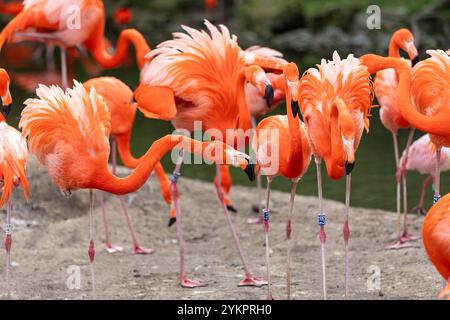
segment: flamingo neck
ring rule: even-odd
[[[348,110],[340,110],[334,102],[331,110],[330,121],[330,153],[325,157],[324,157],[327,169],[328,175],[333,179],[337,180],[344,176],[345,172],[344,168],[345,164],[345,154],[338,122],[340,112],[348,112]]]
[[[411,83],[412,79],[411,72],[411,68],[406,60],[397,58],[386,58],[371,54],[369,54],[360,58],[363,64],[367,66],[369,70],[372,74],[384,69],[391,68],[395,69],[399,78],[399,82],[396,93],[397,95],[397,104],[401,112],[403,118],[413,126],[421,131],[438,136],[446,136],[450,135],[450,128],[448,123],[450,116],[447,111],[438,112],[434,115],[430,116],[425,115],[418,111],[411,98]]]
[[[396,43],[398,42],[396,37],[394,35],[391,40],[389,46],[389,57],[400,58],[400,48],[398,44]]]
[[[245,74],[245,68],[239,72],[239,75],[237,85],[237,95],[238,95],[237,99],[239,114],[239,120],[238,125],[239,129],[247,130],[251,128],[251,117],[249,109],[247,103],[246,99],[245,88],[247,81]]]
[[[149,53],[151,50],[142,34],[134,29],[129,29],[123,30],[120,34],[114,54],[110,54],[108,51],[108,44],[104,37],[104,27],[95,35],[91,41],[86,44],[86,45],[91,52],[95,60],[104,68],[115,68],[120,66],[125,60],[128,57],[130,44],[131,44],[135,47],[137,64],[141,70],[146,62],[145,55]]]
[[[141,162],[142,158],[136,158],[132,155],[130,145],[131,131],[128,132],[120,135],[115,135],[114,138],[115,138],[117,143],[118,151],[120,158],[125,166],[132,169],[136,168],[139,164]]]

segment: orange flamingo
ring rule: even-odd
[[[424,246],[429,258],[446,282],[446,286],[439,295],[440,298],[445,298],[447,295],[450,301],[450,254],[449,250],[450,246],[450,193],[441,198],[429,211],[423,223],[422,230],[422,235]]]
[[[396,165],[397,169],[401,165],[397,134],[399,129],[403,129],[410,128],[410,130],[405,149],[405,159],[407,159],[410,146],[411,145],[415,130],[402,116],[396,102],[395,92],[398,85],[398,79],[394,69],[386,69],[377,73],[374,83],[374,90],[381,107],[380,112],[380,118],[383,125],[387,129],[392,133]],[[407,242],[419,239],[410,235],[407,230],[407,215],[408,211],[407,198],[407,193],[406,174],[397,175],[397,241],[386,248],[394,249],[409,246]],[[410,60],[414,60],[418,55],[417,49],[414,44],[414,38],[411,32],[407,29],[399,29],[393,35],[389,47],[389,56],[399,58],[400,56],[400,49],[408,53]],[[400,175],[403,187],[403,203],[404,225],[403,233],[401,233],[400,219],[401,205],[401,194]]]
[[[308,139],[305,125],[296,117],[299,116],[299,107],[297,102],[298,94],[299,72],[297,66],[293,63],[286,65],[284,73],[286,90],[287,112],[287,116],[273,116],[266,118],[258,124],[255,135],[253,139],[253,148],[255,152],[257,160],[257,171],[263,170],[265,175],[267,175],[267,191],[266,206],[262,213],[264,221],[264,228],[266,245],[266,254],[268,289],[268,299],[273,299],[271,285],[269,242],[270,190],[271,182],[275,177],[280,176],[290,179],[292,183],[291,188],[290,207],[286,229],[286,236],[288,241],[287,250],[287,296],[289,300],[291,296],[290,284],[291,272],[291,245],[290,241],[292,229],[291,224],[294,206],[297,184],[308,168],[310,163],[312,154]]]
[[[234,129],[250,126],[250,115],[245,98],[245,84],[250,81],[270,101],[273,96],[273,89],[263,70],[257,66],[247,66],[241,50],[238,45],[236,36],[232,36],[226,26],[220,26],[220,30],[205,19],[205,23],[211,35],[185,26],[182,26],[186,33],[174,33],[174,39],[161,44],[146,57],[152,59],[142,71],[141,84],[135,92],[138,107],[147,117],[173,121],[174,128],[192,131],[197,123],[199,128],[214,139],[223,140],[227,139],[227,143],[233,145],[240,140]],[[179,179],[183,155],[182,151],[171,179],[172,202],[176,212],[180,251],[180,280],[182,287],[196,287],[202,285],[199,281],[186,279],[183,250],[184,245],[177,183]],[[245,278],[239,285],[263,285],[266,281],[253,277],[248,267],[229,212],[224,203],[224,195],[221,185],[221,168],[217,164],[216,169],[218,197],[231,231],[245,271]]]
[[[412,70],[410,65],[402,59],[390,58],[385,58],[374,55],[367,55],[361,58],[366,66],[367,65],[371,73],[387,68],[395,68],[399,78],[399,84],[397,90],[397,103],[403,117],[414,127],[430,135],[430,139],[436,148],[435,181],[435,190],[433,201],[436,202],[440,199],[440,169],[441,147],[450,147],[450,129],[448,125],[450,118],[450,50],[446,52],[442,50],[426,50],[431,57],[416,64]]]
[[[359,145],[364,128],[369,129],[369,115],[373,97],[369,73],[366,67],[362,65],[358,59],[351,55],[342,61],[337,52],[333,52],[333,60],[327,62],[324,58],[318,67],[309,69],[300,81],[298,102],[307,128],[317,168],[319,206],[318,223],[320,227],[320,235],[322,259],[323,287],[323,295],[325,300],[327,291],[326,282],[326,262],[325,249],[326,235],[325,231],[326,217],[323,207],[321,168],[321,160],[324,159],[329,177],[336,181],[346,175],[346,188],[344,225],[343,229],[345,258],[345,298],[348,296],[348,266],[349,217],[351,173],[355,162],[355,152]]]
[[[118,178],[110,172],[108,166],[108,160],[110,151],[108,139],[111,128],[109,110],[103,98],[93,89],[88,93],[81,83],[75,82],[75,87],[64,92],[61,88],[55,86],[47,87],[42,85],[36,90],[37,98],[25,100],[25,105],[19,125],[22,129],[23,136],[28,138],[28,145],[31,152],[36,155],[39,162],[47,167],[52,180],[60,189],[63,194],[70,194],[72,190],[85,189],[90,189],[90,237],[88,253],[89,257],[92,277],[92,295],[96,298],[94,263],[95,253],[93,221],[93,188],[118,195],[123,195],[136,191],[146,182],[155,165],[163,155],[176,147],[201,156],[212,163],[228,163],[249,172],[249,157],[218,141],[200,142],[181,136],[168,135],[154,142],[143,158],[140,164],[132,174],[125,178]]]
[[[84,83],[85,88],[89,92],[91,88],[95,88],[96,92],[104,98],[111,115],[111,131],[112,139],[111,143],[112,169],[113,174],[116,174],[116,149],[118,144],[119,153],[123,162],[127,167],[136,168],[140,160],[132,157],[129,144],[133,122],[135,117],[136,109],[136,105],[133,101],[133,93],[127,85],[118,79],[111,77],[98,77],[90,80]],[[148,254],[154,252],[154,249],[144,248],[139,245],[134,227],[128,212],[127,206],[123,197],[119,197],[121,207],[133,240],[133,249],[135,254]],[[106,211],[103,193],[99,193],[99,198],[102,209],[102,213],[105,232],[105,247],[108,253],[112,253],[122,251],[122,247],[116,246],[111,243],[109,230],[107,222]],[[156,168],[161,166],[159,161],[154,171],[158,174],[163,168]],[[163,195],[167,200],[167,195]]]
[[[143,37],[136,29],[126,29],[121,32],[118,41],[114,54],[110,54],[108,50],[109,44],[104,37],[105,23],[105,10],[102,0],[30,0],[25,2],[23,10],[9,22],[0,35],[0,50],[6,42],[14,38],[20,41],[25,40],[37,41],[60,46],[61,50],[62,77],[65,88],[67,84],[66,48],[82,45],[89,51],[95,60],[104,68],[114,68],[120,66],[127,57],[129,44],[133,44],[136,50],[136,61],[141,68],[146,62],[145,55],[151,50]]]
[[[3,14],[10,15],[14,16],[20,13],[23,9],[23,3],[20,1],[12,1],[5,3],[2,2],[4,1],[0,1],[0,13]]]
[[[26,199],[28,200],[29,188],[26,176],[26,164],[28,157],[28,151],[26,142],[21,136],[20,132],[7,124],[5,120],[10,111],[12,101],[9,89],[10,79],[7,73],[4,69],[0,69],[0,93],[3,107],[0,116],[0,185],[1,189],[0,208],[7,202],[7,213],[5,227],[5,239],[4,241],[6,253],[6,298],[10,298],[11,294],[10,289],[11,253],[12,237],[13,226],[11,221],[12,209],[12,193],[14,186],[21,185]]]

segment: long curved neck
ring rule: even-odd
[[[403,117],[414,127],[430,134],[445,136],[450,135],[450,126],[448,125],[449,113],[437,113],[431,116],[428,116],[420,113],[414,105],[411,96],[411,68],[405,60],[397,58],[387,58],[371,54],[360,57],[361,62],[368,67],[370,73],[372,74],[384,69],[391,68],[395,69],[399,78],[399,84],[397,88],[397,104]]]
[[[146,62],[145,55],[151,51],[151,50],[142,34],[134,29],[126,29],[120,33],[115,52],[111,55],[108,51],[108,44],[104,37],[104,33],[102,32],[98,32],[92,41],[87,44],[95,60],[104,68],[116,68],[122,64],[128,56],[130,43],[134,45],[136,52],[136,58],[139,68],[142,69]],[[101,36],[98,35],[101,33]]]
[[[245,76],[245,69],[242,69],[239,74],[237,86],[237,95],[238,95],[237,99],[239,114],[239,123],[238,125],[240,129],[247,130],[251,128],[251,117],[248,105],[247,105],[245,89],[247,80]]]
[[[333,179],[338,179],[342,177],[345,173],[344,168],[345,158],[345,154],[338,122],[339,116],[341,112],[345,113],[346,111],[348,114],[348,110],[339,109],[336,103],[333,103],[330,116],[330,134],[331,144],[330,153],[325,159],[327,167],[328,175]]]
[[[118,151],[120,158],[125,166],[129,168],[136,168],[139,164],[141,162],[142,158],[136,158],[132,155],[130,146],[131,132],[130,130],[129,132],[119,135],[115,135],[114,138],[115,138],[117,143]]]
[[[135,191],[143,186],[152,172],[155,166],[163,156],[176,147],[182,148],[186,151],[198,155],[202,155],[207,144],[205,143],[182,136],[176,135],[166,135],[166,136],[154,142],[150,148],[141,159],[139,164],[129,177],[122,178],[115,176],[110,172],[106,162],[102,170],[98,170],[97,175],[88,188],[101,190],[118,195],[124,195]]]
[[[395,35],[391,38],[391,40],[389,46],[389,57],[400,58],[400,48],[397,43],[397,39]]]

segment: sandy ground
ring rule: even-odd
[[[132,254],[132,243],[117,200],[113,195],[107,197],[110,226],[113,242],[124,247],[122,253],[108,254],[103,249],[103,232],[100,208],[95,209],[95,238],[97,247],[96,268],[98,297],[102,299],[265,299],[266,288],[241,288],[236,286],[243,276],[243,271],[223,213],[220,209],[212,184],[182,178],[180,182],[185,228],[187,272],[190,277],[204,282],[207,286],[195,289],[183,289],[178,284],[178,251],[175,226],[167,228],[168,210],[157,191],[156,179],[152,178],[148,185],[127,199],[141,244],[156,249],[156,253],[145,256]],[[90,272],[87,255],[88,235],[88,191],[78,191],[69,198],[63,197],[51,183],[46,172],[32,162],[28,171],[33,194],[30,202],[26,205],[18,189],[14,196],[14,223],[12,283],[14,297],[22,299],[85,299],[90,297]],[[427,259],[420,240],[411,248],[388,252],[382,248],[394,238],[396,214],[374,209],[351,208],[350,299],[435,299],[443,283]],[[316,222],[317,198],[297,196],[293,233],[293,299],[321,299],[321,268],[318,229]],[[246,255],[252,270],[258,276],[265,276],[265,254],[264,239],[261,226],[250,226],[245,223],[247,218],[252,217],[251,206],[256,202],[255,189],[234,187],[233,200],[240,213],[233,216]],[[329,299],[343,299],[343,241],[342,236],[343,204],[328,200],[325,204],[329,222],[327,226],[328,282]],[[287,217],[289,194],[273,192],[271,227],[272,269],[275,298],[282,299],[286,296],[285,264],[286,258],[285,223]],[[69,289],[67,283],[71,266],[79,266],[81,273],[81,288]],[[367,283],[372,271],[378,268],[381,272],[381,290],[368,291]],[[421,218],[411,215],[411,232],[420,234]],[[0,254],[1,293],[4,293],[4,250]],[[0,213],[2,224],[5,220],[5,210]]]

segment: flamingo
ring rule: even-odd
[[[360,58],[369,69],[371,73],[387,68],[395,68],[399,78],[399,84],[397,90],[397,103],[403,117],[413,126],[420,130],[429,134],[430,140],[434,145],[436,149],[435,176],[435,187],[433,199],[434,203],[440,200],[440,167],[441,151],[443,147],[450,147],[450,130],[448,126],[450,119],[450,114],[449,110],[450,102],[450,50],[446,51],[439,50],[426,50],[431,57],[418,63],[411,69],[410,65],[402,59],[390,58],[385,58],[375,55],[370,54]]]
[[[238,45],[236,36],[232,36],[226,26],[220,26],[220,30],[205,19],[205,24],[210,33],[202,32],[186,26],[181,26],[186,33],[178,32],[174,34],[174,39],[161,44],[146,57],[151,60],[142,71],[140,84],[135,93],[139,109],[147,117],[171,121],[175,128],[192,132],[197,122],[201,129],[215,139],[225,140],[233,146],[238,138],[235,129],[250,126],[250,116],[245,97],[245,82],[251,82],[270,102],[273,96],[273,89],[262,68],[255,65],[246,65],[243,52]],[[181,150],[171,181],[172,200],[178,222],[177,227],[180,250],[180,286],[191,288],[203,285],[199,281],[186,278],[184,263],[184,247],[181,214],[177,184],[179,180],[183,154]],[[221,185],[221,176],[220,165],[216,165],[217,187],[217,194],[236,245],[245,273],[245,279],[238,284],[242,286],[260,286],[267,283],[253,276],[248,267],[229,212],[224,202],[224,195]]]
[[[92,88],[88,93],[82,84],[75,81],[75,87],[64,92],[60,87],[55,86],[47,87],[41,84],[36,91],[37,98],[26,100],[19,126],[22,130],[22,135],[27,138],[30,151],[36,156],[39,162],[47,167],[53,182],[66,195],[77,189],[90,189],[89,233],[90,237],[88,252],[92,278],[92,296],[96,298],[94,262],[95,256],[93,213],[93,188],[118,195],[123,195],[136,191],[146,182],[155,165],[163,155],[176,147],[200,155],[206,160],[212,163],[220,163],[225,162],[249,172],[249,157],[242,153],[219,141],[212,141],[200,142],[183,136],[167,135],[153,143],[136,169],[128,177],[122,178],[117,177],[109,171],[108,164],[110,149],[108,139],[111,129],[109,110],[103,98]]]
[[[398,130],[410,128],[405,150],[405,157],[407,157],[409,148],[413,138],[415,130],[401,115],[400,111],[396,103],[395,91],[398,85],[398,79],[394,69],[386,69],[377,73],[374,83],[374,90],[381,107],[380,112],[380,118],[383,126],[391,132],[393,139],[394,151],[396,167],[399,167],[399,159]],[[386,248],[397,249],[403,247],[408,246],[407,242],[418,239],[408,234],[407,229],[407,215],[408,211],[407,204],[407,195],[406,174],[397,175],[397,241]],[[408,53],[410,60],[414,60],[418,55],[417,49],[414,44],[414,38],[411,32],[407,29],[402,28],[396,31],[392,36],[389,47],[389,56],[399,58],[400,56],[400,49]],[[401,177],[403,188],[403,196],[404,230],[402,235],[400,228],[401,194],[400,177]]]
[[[407,170],[411,171],[413,170],[417,171],[421,174],[427,175],[423,183],[418,204],[416,208],[419,215],[424,215],[426,212],[424,208],[425,195],[428,185],[433,181],[435,172],[436,155],[430,139],[429,135],[424,135],[412,143],[407,158],[404,151],[399,163]],[[450,170],[450,148],[443,147],[441,152],[440,167],[441,172]]]
[[[145,55],[151,50],[143,37],[136,29],[126,29],[120,33],[116,49],[113,55],[108,52],[109,42],[104,38],[105,24],[105,10],[102,0],[26,0],[22,11],[14,17],[2,31],[0,35],[0,50],[5,42],[9,41],[15,37],[19,40],[31,40],[61,46],[61,58],[63,86],[67,88],[66,48],[82,45],[103,68],[114,68],[120,66],[127,57],[130,43],[135,46],[137,63],[141,67],[146,63]],[[74,23],[79,23],[79,27],[73,26]],[[79,11],[74,10],[79,7]]]
[[[288,241],[287,250],[287,298],[291,298],[290,282],[291,272],[291,245],[290,241],[292,229],[291,224],[297,185],[302,176],[306,173],[310,163],[312,154],[308,139],[305,125],[296,117],[300,115],[297,101],[298,93],[299,72],[297,67],[293,62],[285,66],[284,74],[286,90],[287,112],[287,116],[272,116],[264,119],[257,126],[255,135],[253,139],[253,146],[257,159],[257,171],[263,170],[267,177],[267,191],[266,206],[262,213],[264,220],[264,227],[266,246],[266,256],[268,287],[268,299],[273,299],[271,286],[269,242],[270,191],[271,181],[279,175],[291,180],[291,188],[290,207],[286,229],[286,236]]]
[[[429,211],[423,223],[422,232],[423,244],[430,260],[434,265],[447,284],[438,296],[444,299],[447,295],[450,300],[450,254],[449,250],[450,246],[450,193],[441,198]]]
[[[23,10],[23,3],[20,1],[12,1],[5,3],[2,2],[4,1],[0,1],[0,13],[3,14],[15,16]]]
[[[136,109],[136,105],[133,101],[133,92],[124,82],[112,77],[98,77],[83,83],[88,93],[91,88],[95,88],[96,92],[104,98],[111,115],[111,131],[112,139],[111,143],[112,163],[113,167],[112,172],[116,175],[116,150],[118,145],[120,156],[125,165],[131,168],[136,168],[139,162],[139,159],[134,159],[130,153],[129,142],[131,135],[132,125],[135,117]],[[149,254],[155,251],[152,249],[146,248],[139,245],[134,227],[128,212],[127,206],[123,197],[119,197],[121,207],[133,240],[133,250],[135,254]],[[107,252],[111,253],[122,251],[122,247],[113,245],[110,239],[110,235],[108,227],[103,193],[99,193],[100,202],[102,209],[102,213],[105,232],[105,248]],[[156,169],[160,164],[159,161],[154,172],[159,172]]]
[[[12,101],[9,89],[10,79],[6,70],[0,68],[0,93],[2,101],[2,111],[0,114],[0,183],[1,189],[0,208],[6,204],[7,213],[5,227],[5,238],[4,242],[6,253],[6,298],[10,299],[11,295],[10,284],[11,262],[11,251],[13,226],[11,221],[12,209],[12,193],[14,186],[21,185],[26,199],[28,200],[29,188],[26,176],[26,164],[28,157],[28,151],[26,142],[22,137],[19,131],[7,124],[5,120],[10,111]]]
[[[326,235],[325,231],[326,217],[323,207],[321,168],[321,161],[324,159],[329,177],[336,181],[346,175],[346,190],[343,234],[344,238],[345,284],[345,299],[348,295],[348,245],[350,233],[349,228],[349,214],[351,174],[355,161],[355,152],[359,145],[364,128],[369,129],[369,115],[373,98],[370,80],[370,75],[366,67],[361,64],[360,60],[350,54],[346,59],[341,59],[336,50],[331,61],[322,60],[321,64],[314,68],[310,68],[302,78],[300,82],[298,100],[301,112],[304,118],[316,163],[319,201],[318,223],[320,227],[320,234],[322,261],[323,287],[323,296],[326,300],[327,289],[326,284],[326,262],[325,249]]]

